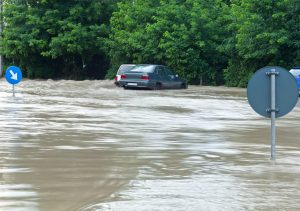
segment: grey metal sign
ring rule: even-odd
[[[275,101],[276,107],[275,116],[280,117],[285,115],[291,111],[297,103],[299,94],[298,88],[296,80],[292,74],[290,74],[285,68],[274,66],[276,67],[265,67],[260,69],[253,75],[248,84],[247,91],[247,95],[249,103],[253,110],[259,114],[265,117],[271,117],[271,71],[275,69],[275,76],[276,80],[275,89]]]
[[[271,117],[271,160],[276,160],[276,130],[275,121],[276,117],[280,117],[290,112],[294,107],[297,103],[299,94],[299,92],[296,79],[288,71],[281,67],[273,66],[275,67],[265,67],[260,69],[253,75],[248,84],[247,91],[247,95],[249,103],[254,110],[259,114],[266,117]]]

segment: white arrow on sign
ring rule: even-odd
[[[10,74],[12,75],[11,79],[14,80],[18,80],[18,74],[13,72],[14,71],[10,70]]]

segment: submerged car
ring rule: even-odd
[[[293,67],[289,72],[294,76],[297,81],[298,88],[300,91],[300,66],[298,67]]]
[[[119,86],[119,82],[121,78],[121,75],[125,72],[130,70],[136,66],[135,64],[122,64],[119,68],[115,77],[115,82],[114,82],[116,86]]]
[[[155,90],[164,89],[187,89],[187,82],[181,78],[173,72],[168,67],[161,65],[137,65],[129,71],[124,72],[121,76],[118,84],[126,89],[132,88],[139,89],[151,89]]]

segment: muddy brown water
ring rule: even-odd
[[[0,88],[0,210],[27,210],[31,211],[54,210],[58,211],[73,210],[114,210],[118,211],[167,210],[300,210],[300,104],[288,115],[277,120],[277,159],[275,163],[270,161],[270,120],[258,116],[248,105],[244,89],[219,87],[209,87],[191,86],[186,90],[165,90],[157,91],[125,90],[115,87],[111,81],[37,81],[25,80],[16,86],[16,97],[12,98],[11,87],[1,78]]]

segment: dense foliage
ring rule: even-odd
[[[231,7],[231,19],[230,23],[226,28],[230,31],[233,36],[226,38],[226,43],[223,47],[228,57],[228,66],[225,71],[225,77],[227,85],[238,86],[244,86],[252,73],[259,68],[268,65],[276,65],[288,68],[293,66],[300,65],[300,1],[298,0],[237,0],[233,0]]]
[[[233,86],[245,86],[252,73],[259,68],[268,65],[279,65],[287,68],[300,64],[300,0],[294,0],[159,0],[71,0],[67,1],[55,0],[4,0],[3,11],[4,31],[0,40],[1,52],[6,58],[5,63],[19,65],[25,70],[28,77],[37,78],[66,78],[81,79],[88,78],[93,79],[112,78],[118,66],[123,63],[154,63],[168,65],[183,77],[196,84],[202,83],[215,85],[222,84]]]
[[[5,64],[12,63],[21,66],[26,72],[28,77],[39,78],[72,78],[76,79],[85,78],[104,78],[109,62],[104,51],[104,43],[109,33],[109,21],[115,1],[97,1],[75,0],[70,1],[54,0],[5,0],[3,7],[3,16],[4,26],[3,37],[1,40],[1,50],[7,59]]]

